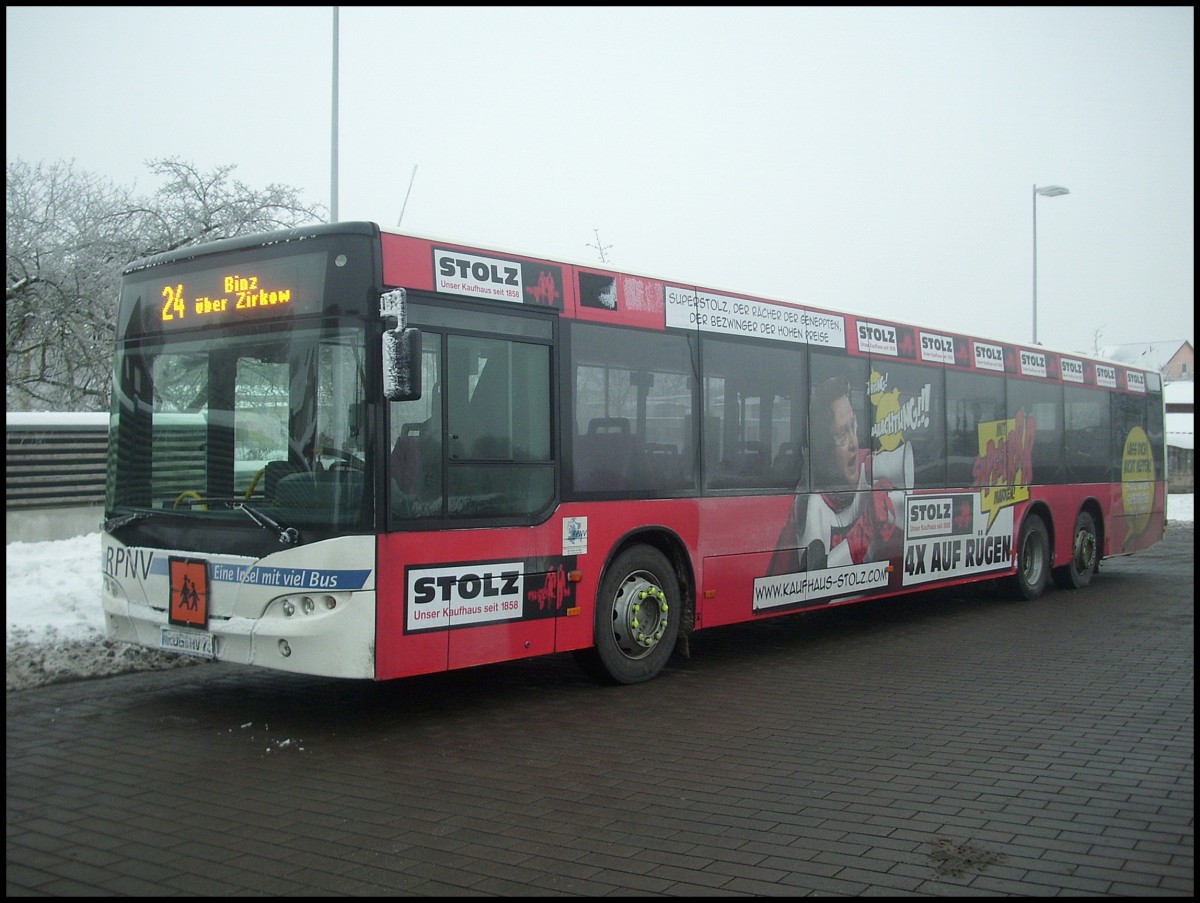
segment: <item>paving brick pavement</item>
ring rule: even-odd
[[[7,895],[828,896],[872,895],[1185,896],[1194,891],[1194,527],[1172,524],[1168,540],[1144,555],[1106,562],[1092,587],[1076,593],[1053,589],[1035,603],[1017,603],[985,590],[945,592],[699,633],[690,660],[675,662],[658,680],[634,687],[598,688],[565,655],[382,684],[305,678],[214,663],[12,692],[6,696]]]

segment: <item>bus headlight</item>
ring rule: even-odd
[[[267,609],[266,616],[281,616],[288,619],[298,616],[318,616],[335,611],[342,600],[339,596],[332,594],[285,596],[272,600]]]

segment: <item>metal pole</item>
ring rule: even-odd
[[[411,190],[417,169],[417,165],[414,165],[412,173],[410,177],[410,182],[401,210],[397,225],[399,227],[402,223],[403,217],[411,191]]]
[[[331,181],[330,210],[331,222],[338,222],[338,87],[339,9],[336,5],[333,9],[332,54],[332,104],[331,141]]]
[[[1047,185],[1039,188],[1035,182],[1032,189],[1033,245],[1033,321],[1032,338],[1033,344],[1037,344],[1038,336],[1037,303],[1037,229],[1036,222],[1037,200],[1038,195],[1050,197],[1055,197],[1071,193],[1068,189],[1059,185]]]
[[[1032,343],[1036,346],[1038,337],[1037,294],[1037,230],[1036,221],[1037,199],[1037,187],[1035,182],[1032,192],[1032,234],[1033,238],[1032,301]]]

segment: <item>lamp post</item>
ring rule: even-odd
[[[338,99],[339,37],[339,8],[335,6],[333,10],[332,35],[332,70],[331,111],[331,183],[330,206],[330,222],[337,222],[339,217],[338,206]]]
[[[1037,200],[1038,195],[1049,197],[1064,195],[1070,193],[1067,188],[1056,185],[1038,187],[1035,183],[1032,192],[1033,220],[1033,278],[1032,309],[1032,341],[1036,346],[1038,339],[1037,299],[1037,226],[1036,222]]]

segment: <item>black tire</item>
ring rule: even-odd
[[[671,655],[678,637],[683,607],[678,579],[668,560],[661,552],[649,546],[639,545],[625,550],[615,559],[602,580],[597,594],[594,630],[595,646],[574,656],[585,672],[607,683],[634,684],[651,680],[661,672]]]
[[[1027,601],[1035,600],[1042,595],[1050,579],[1051,561],[1048,529],[1039,514],[1031,513],[1026,515],[1022,524],[1016,549],[1017,565],[1016,573],[1009,579],[1014,594]]]
[[[1088,511],[1081,511],[1076,519],[1073,535],[1071,561],[1066,565],[1053,569],[1052,576],[1057,586],[1064,589],[1077,589],[1085,587],[1090,583],[1098,567],[1098,537],[1094,519]]]

